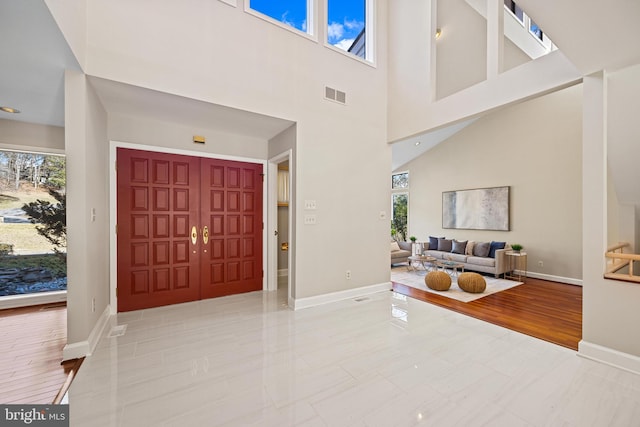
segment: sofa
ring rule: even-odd
[[[404,263],[408,262],[408,257],[412,255],[412,242],[398,241],[393,240],[391,243],[391,250],[390,255],[391,261],[391,265],[397,264]]]
[[[434,237],[430,236],[429,241],[422,243],[423,247],[423,255],[428,255],[442,261],[452,261],[464,264],[464,270],[474,271],[492,274],[497,277],[509,271],[509,263],[505,254],[511,247],[505,242],[485,242],[463,241],[452,239]]]

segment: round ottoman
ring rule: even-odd
[[[433,290],[440,291],[445,291],[449,289],[451,285],[451,277],[447,273],[440,271],[433,271],[429,272],[425,278],[425,283],[427,287]]]
[[[483,276],[477,273],[466,272],[462,273],[458,276],[458,286],[464,291],[471,293],[482,293],[486,288],[486,282]]]

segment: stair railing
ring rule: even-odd
[[[630,249],[631,245],[627,242],[621,242],[608,248],[605,254],[607,261],[606,271],[604,277],[606,278],[640,283],[640,276],[634,275],[634,261],[640,261],[640,254],[626,253],[623,251],[626,249]],[[628,266],[628,273],[620,273],[619,271]]]

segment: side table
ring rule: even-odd
[[[517,280],[522,282],[526,282],[527,268],[527,252],[506,251],[505,254],[507,257],[508,266],[508,270],[505,274],[505,278]]]

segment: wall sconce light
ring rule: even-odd
[[[437,28],[435,34],[435,39],[437,40],[441,37],[442,33],[442,29],[441,28]]]

